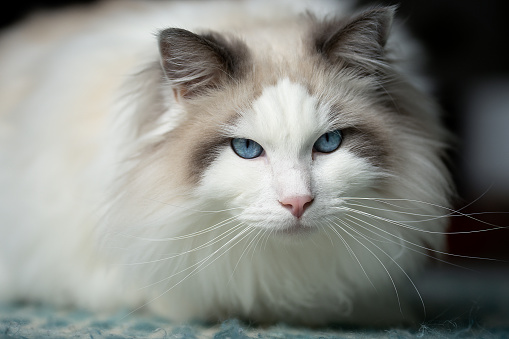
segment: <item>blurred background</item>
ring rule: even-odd
[[[456,208],[472,217],[462,216],[451,218],[451,232],[465,232],[509,225],[509,21],[507,17],[509,2],[501,0],[384,0],[380,1],[360,0],[360,5],[379,4],[399,4],[398,16],[423,44],[428,53],[428,63],[426,71],[435,82],[434,93],[444,110],[444,122],[458,136],[458,144],[451,156],[451,167],[459,192]],[[509,317],[509,281],[509,229],[502,229],[494,231],[449,235],[449,252],[459,255],[488,258],[497,260],[479,260],[450,257],[445,259],[463,267],[480,269],[480,273],[464,279],[462,268],[452,280],[446,280],[443,270],[436,270],[441,277],[441,288],[450,284],[442,298],[455,300],[450,293],[457,290],[470,300],[478,298],[480,289],[492,289],[492,294],[481,304],[490,309],[489,302],[501,304],[500,297],[508,303],[505,309],[497,311],[500,317]],[[0,25],[5,28],[18,21],[34,10],[57,8],[70,4],[95,2],[92,0],[24,0],[10,3],[0,13]],[[437,298],[437,285],[432,283],[421,287],[424,295],[427,290]]]
[[[509,9],[509,2],[500,0],[435,0],[369,1],[363,0],[362,4],[399,4],[398,16],[424,45],[428,56],[428,72],[435,82],[435,95],[444,110],[444,121],[458,137],[458,144],[455,151],[451,153],[452,161],[451,168],[460,194],[455,208],[462,208],[461,213],[491,213],[473,216],[496,226],[509,226],[509,51],[509,20],[505,17]],[[449,237],[450,251],[457,254],[509,260],[509,229],[465,235],[453,235]],[[455,217],[451,219],[453,232],[484,229],[493,227],[466,217]]]

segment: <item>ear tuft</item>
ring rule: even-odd
[[[329,60],[335,63],[338,59],[342,59],[356,63],[368,64],[382,60],[385,53],[384,49],[388,38],[396,8],[396,6],[390,6],[386,7],[376,7],[365,11],[347,21],[327,21],[318,24],[317,34],[315,38],[315,44],[316,50]]]
[[[231,79],[240,77],[242,69],[248,58],[248,50],[244,43],[236,39],[229,39],[217,33],[211,33],[204,35],[198,35],[183,29],[170,28],[159,32],[159,48],[162,68],[173,89],[180,97],[191,98],[213,88],[219,88]]]

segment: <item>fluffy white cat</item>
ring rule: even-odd
[[[447,208],[453,187],[443,161],[446,136],[435,104],[414,85],[399,60],[406,43],[391,32],[394,7],[376,7],[352,14],[344,4],[334,1],[115,2],[37,15],[3,33],[0,48],[0,300],[32,300],[104,311],[123,307],[148,309],[174,320],[218,320],[233,316],[257,322],[283,322],[313,325],[336,323],[382,325],[414,320],[413,299],[420,299],[413,281],[433,255],[443,250]]]

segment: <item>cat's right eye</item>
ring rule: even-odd
[[[263,148],[256,142],[250,139],[240,138],[235,138],[231,140],[231,146],[235,153],[240,157],[246,159],[251,159],[255,158],[259,156],[263,153]]]

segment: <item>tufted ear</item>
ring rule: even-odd
[[[395,6],[377,7],[365,11],[347,21],[328,21],[319,23],[316,29],[315,42],[316,50],[333,63],[341,59],[351,62],[367,65],[371,64],[382,59],[384,55],[384,48],[390,31],[395,10]]]
[[[240,77],[244,65],[248,57],[248,50],[244,43],[239,40],[225,37],[219,34],[213,33],[198,35],[183,29],[170,28],[160,32],[158,37],[161,62],[166,78],[172,86],[175,94],[178,98],[191,98],[201,94],[208,90],[222,86],[231,79]]]

